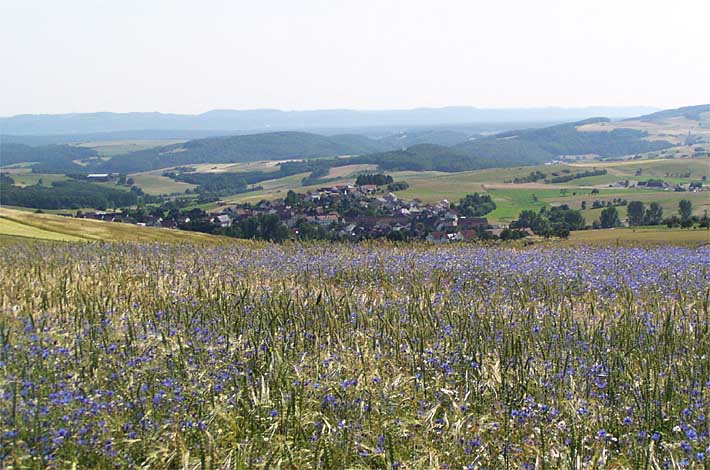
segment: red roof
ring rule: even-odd
[[[472,240],[477,238],[477,232],[474,230],[463,230],[461,233],[462,237],[463,235],[464,240]]]

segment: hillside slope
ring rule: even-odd
[[[0,207],[0,235],[45,240],[74,241],[131,242],[199,243],[236,243],[235,239],[194,232],[157,228],[143,227],[129,224],[70,218],[46,214],[39,214],[9,209]]]

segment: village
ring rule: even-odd
[[[378,186],[349,184],[322,188],[305,193],[288,192],[284,199],[263,200],[255,204],[248,203],[233,205],[220,204],[211,213],[199,209],[181,210],[173,208],[157,207],[143,208],[135,210],[129,209],[114,212],[102,211],[78,213],[76,217],[174,229],[193,230],[214,233],[229,233],[229,229],[249,219],[267,216],[278,219],[288,232],[288,239],[318,238],[357,241],[366,239],[387,238],[391,240],[425,240],[434,244],[439,244],[483,238],[499,238],[508,227],[490,224],[485,216],[466,216],[452,203],[445,199],[434,204],[427,204],[418,199],[404,200]],[[515,238],[533,234],[530,230],[521,229]]]

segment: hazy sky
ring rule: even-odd
[[[647,105],[670,107],[710,102],[710,42],[707,32],[710,9],[709,0],[425,0],[388,1],[384,0],[223,0],[0,0],[0,114],[112,111],[151,111],[197,113],[217,108],[250,108],[309,109],[336,108],[375,109],[458,105],[504,107],[615,105]]]

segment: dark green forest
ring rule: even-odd
[[[3,142],[0,146],[0,165],[9,165],[27,162],[35,162],[32,168],[35,173],[77,173],[86,172],[86,168],[73,162],[75,160],[84,160],[98,157],[98,153],[93,149],[67,145],[56,145],[30,146],[22,144]]]
[[[138,195],[136,191],[131,191],[109,188],[83,181],[74,181],[70,180],[53,182],[51,186],[42,186],[38,185],[23,187],[14,186],[4,182],[0,183],[0,204],[6,205],[44,209],[77,209],[87,207],[99,209],[124,207],[136,204],[138,200]]]

